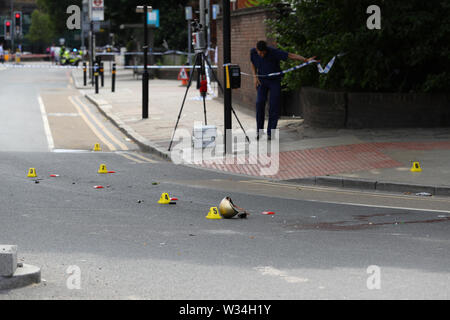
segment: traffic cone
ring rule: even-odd
[[[28,177],[34,178],[37,177],[36,169],[34,168],[30,168],[28,172],[27,178]]]
[[[101,147],[99,143],[96,143],[94,147],[93,151],[98,152],[102,151]]]
[[[178,80],[181,80],[182,82],[182,86],[187,86],[188,84],[189,77],[185,68],[182,68],[179,73],[178,76]]]
[[[105,164],[101,164],[98,171],[99,174],[107,174],[108,172],[107,168]]]
[[[208,215],[205,217],[208,219],[222,219],[221,215],[220,217],[219,211],[217,207],[211,207],[209,213],[208,211]]]
[[[413,162],[412,168],[409,170],[412,172],[422,172],[422,169],[419,162]]]

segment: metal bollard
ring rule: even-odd
[[[84,86],[87,86],[87,66],[85,62],[83,64],[83,82]]]
[[[116,65],[114,62],[112,69],[112,84],[111,89],[112,87],[112,92],[115,92],[115,88],[116,74]]]
[[[104,63],[102,62],[100,62],[100,71],[101,83],[101,87],[104,87]]]
[[[94,68],[95,87],[95,93],[98,94],[99,92],[99,67],[98,63],[95,63]]]

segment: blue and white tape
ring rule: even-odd
[[[321,74],[328,74],[335,62],[336,58],[344,55],[346,54],[340,54],[338,55],[333,57],[329,63],[323,68],[321,64],[318,61],[314,60],[309,61],[297,66],[291,68],[280,72],[272,73],[265,75],[257,75],[258,78],[265,78],[274,77],[286,74],[287,73],[295,71],[303,68],[314,63],[318,64],[317,65],[318,71]],[[253,76],[253,75],[245,73],[241,73],[241,74],[249,76]]]

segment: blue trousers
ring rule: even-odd
[[[281,80],[270,80],[264,79],[260,80],[261,84],[257,90],[256,112],[257,128],[257,133],[264,129],[265,115],[265,107],[267,100],[268,94],[270,91],[269,112],[269,119],[268,123],[267,132],[270,137],[271,133],[271,130],[276,130],[279,117],[280,109],[281,87]]]

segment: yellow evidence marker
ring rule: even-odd
[[[208,219],[222,219],[222,218],[219,213],[219,211],[217,207],[211,207],[209,212],[207,216],[205,217]]]
[[[30,168],[28,172],[28,176],[26,177],[30,177],[33,178],[37,177],[36,170],[35,168]]]
[[[99,169],[98,173],[101,174],[107,174],[108,172],[107,168],[105,164],[101,164],[99,168]]]
[[[101,147],[99,143],[96,143],[94,147],[93,151],[97,152],[102,151]]]
[[[422,172],[422,169],[419,162],[413,162],[412,168],[409,170],[412,172]]]

